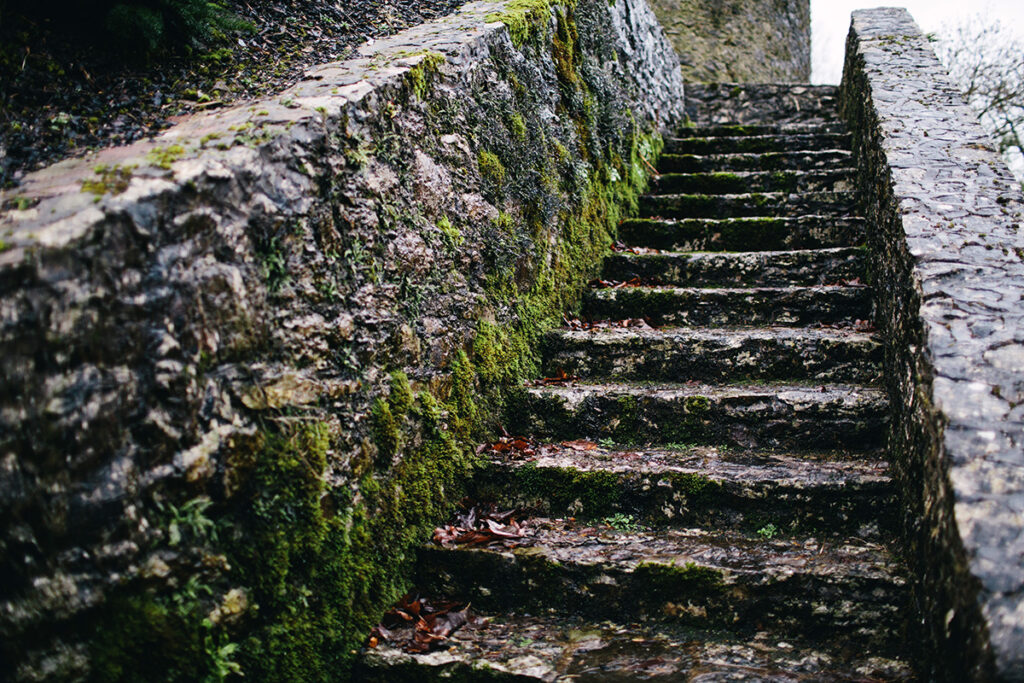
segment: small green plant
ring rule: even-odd
[[[615,440],[609,437],[604,437],[606,438],[601,438],[598,442],[601,447],[606,448],[615,448],[616,444]]]
[[[166,524],[168,544],[172,547],[178,546],[186,536],[197,540],[204,539],[216,540],[216,525],[205,513],[213,502],[207,497],[199,497],[188,501],[179,507],[169,503],[158,503],[158,507],[166,516],[167,520]]]
[[[93,194],[98,197],[108,193],[115,195],[122,193],[128,188],[135,166],[126,166],[100,164],[93,168],[98,178],[94,179],[87,179],[82,181],[82,190]]]
[[[769,523],[758,529],[756,533],[764,539],[772,539],[782,531],[773,523]]]
[[[603,519],[603,523],[618,531],[631,531],[636,530],[638,526],[632,515],[620,513],[616,513]]]
[[[172,145],[165,147],[156,147],[147,154],[147,160],[155,166],[165,170],[170,170],[173,162],[181,158],[185,154],[185,149],[180,145]]]
[[[290,281],[286,256],[280,246],[277,236],[271,238],[267,252],[262,259],[262,268],[265,280],[271,293],[276,293]]]

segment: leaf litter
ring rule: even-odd
[[[469,604],[464,602],[442,601],[434,601],[407,593],[383,616],[381,622],[372,629],[367,646],[372,649],[384,642],[400,643],[403,651],[413,654],[420,654],[443,648],[447,644],[451,635],[470,621]]]
[[[616,320],[594,320],[569,317],[563,315],[563,322],[568,329],[585,331],[589,330],[627,328],[645,329],[652,330],[657,329],[649,317],[637,318],[631,318]]]
[[[529,526],[521,521],[527,514],[520,510],[501,510],[493,503],[476,503],[464,500],[462,509],[455,514],[449,524],[435,529],[432,538],[434,542],[445,547],[450,547],[458,545],[491,547],[498,546],[509,548],[518,547],[529,543]]]

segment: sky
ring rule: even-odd
[[[886,4],[875,2],[862,2],[855,0],[811,0],[812,34],[812,83],[835,84],[841,79],[846,37],[849,29],[851,12],[856,9],[884,6],[901,6],[907,8],[925,32],[939,32],[944,25],[954,24],[978,13],[984,18],[996,17],[1007,27],[1024,37],[1024,0],[903,0]]]

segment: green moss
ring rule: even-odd
[[[379,398],[374,401],[371,410],[371,430],[374,443],[378,450],[378,463],[382,466],[388,466],[400,448],[400,436],[397,423],[387,402]]]
[[[618,413],[616,417],[618,422],[613,431],[613,437],[618,443],[627,444],[633,444],[638,442],[639,414],[639,406],[637,398],[631,395],[621,396],[617,399]]]
[[[512,0],[505,4],[504,11],[487,15],[484,20],[490,23],[503,23],[508,29],[514,46],[520,47],[533,38],[546,30],[549,22],[551,4],[549,0]]]
[[[525,122],[522,116],[517,112],[513,112],[508,117],[509,126],[514,136],[518,141],[523,142],[527,140],[527,130]]]
[[[180,145],[175,144],[165,147],[156,147],[147,154],[147,160],[153,165],[161,169],[170,170],[173,163],[185,155],[185,149]]]
[[[451,388],[449,395],[449,412],[453,416],[452,423],[453,434],[468,444],[473,434],[477,421],[476,391],[475,384],[476,372],[465,351],[461,349],[457,353],[452,364]]]
[[[6,252],[12,248],[12,245],[11,245],[2,239],[0,239],[0,253]]]
[[[539,468],[529,463],[513,470],[509,487],[529,500],[540,500],[548,502],[552,509],[562,512],[570,512],[583,518],[593,519],[613,514],[621,509],[621,497],[622,489],[617,474],[606,470],[584,471],[573,468]]]
[[[409,413],[412,408],[414,403],[414,399],[408,377],[403,371],[393,371],[390,377],[390,390],[388,398],[388,405],[392,414],[399,419],[403,418]]]
[[[577,86],[579,82],[578,66],[580,58],[577,29],[574,21],[559,9],[556,13],[556,30],[552,40],[552,55],[559,80],[564,87],[573,88]]]
[[[460,231],[453,225],[447,216],[443,216],[437,223],[437,226],[449,247],[455,249],[461,246],[464,242],[464,238]]]
[[[507,172],[505,167],[497,156],[497,155],[489,151],[481,150],[478,155],[478,165],[482,176],[497,186],[501,186],[506,182]]]
[[[127,166],[99,164],[93,169],[98,179],[87,179],[82,181],[82,191],[91,193],[98,196],[109,194],[116,195],[122,193],[128,188],[136,166],[132,165]]]
[[[405,76],[406,82],[416,98],[424,99],[427,93],[430,77],[438,72],[441,65],[446,62],[446,57],[440,53],[426,50],[422,59],[407,72]]]
[[[726,589],[721,571],[689,562],[681,566],[656,562],[642,562],[635,568],[633,576],[636,585],[644,587],[645,594],[656,600],[678,601],[682,599],[717,595],[723,593]]]
[[[368,472],[359,482],[359,498],[353,498],[347,489],[334,489],[327,485],[327,455],[331,447],[328,427],[320,423],[267,432],[245,470],[245,490],[225,527],[232,531],[232,578],[247,589],[253,603],[253,624],[237,655],[248,680],[311,681],[344,680],[353,654],[383,610],[405,592],[415,556],[412,551],[451,510],[451,500],[458,500],[471,459],[440,426],[428,424],[440,415],[428,394],[420,394],[414,420],[406,429],[426,435],[421,445],[405,452],[399,464],[379,475]]]
[[[688,397],[684,400],[684,408],[686,412],[691,414],[704,413],[710,410],[711,404],[710,399],[705,396],[696,395]]]

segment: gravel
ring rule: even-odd
[[[294,0],[226,0],[221,4],[251,26],[233,31],[219,43],[193,46],[190,56],[181,51],[146,63],[133,62],[101,46],[110,40],[90,25],[69,27],[58,21],[42,21],[13,10],[0,16],[0,188],[16,187],[24,173],[89,150],[131,142],[152,135],[189,114],[279,92],[299,80],[310,65],[344,58],[357,44],[454,11],[464,0]]]

